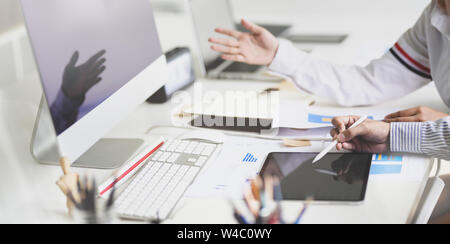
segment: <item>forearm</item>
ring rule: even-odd
[[[69,127],[76,122],[78,115],[79,109],[81,105],[84,101],[84,99],[80,100],[74,100],[67,97],[61,89],[57,95],[55,100],[50,107],[51,112],[56,132],[59,134],[61,133]]]
[[[273,71],[286,76],[294,81],[298,87],[321,97],[330,98],[342,105],[347,106],[370,105],[390,100],[409,93],[427,84],[429,81],[420,77],[404,68],[395,58],[390,52],[381,58],[373,61],[366,67],[338,65],[313,58],[312,56],[302,52],[286,41],[281,41],[278,52],[273,62],[269,68]]]
[[[450,117],[445,118],[434,122],[412,123],[392,123],[391,126],[390,146],[392,152],[402,152],[424,154],[429,156],[447,160],[450,160]]]

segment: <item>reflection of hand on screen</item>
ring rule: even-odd
[[[107,66],[103,66],[107,59],[101,57],[105,55],[106,51],[102,50],[93,56],[85,63],[79,66],[75,66],[79,58],[79,52],[77,51],[73,54],[71,60],[67,65],[64,71],[62,89],[65,94],[70,98],[79,100],[84,98],[87,92],[94,86],[99,83],[103,79],[99,76],[105,71],[106,67]]]
[[[363,164],[357,164],[359,163],[354,160],[359,158],[351,154],[347,154],[334,161],[331,165],[333,169],[337,174],[339,176],[333,177],[336,179],[334,180],[345,182],[349,184],[354,184],[362,181],[364,177],[364,169],[365,165]]]
[[[79,109],[84,102],[86,93],[95,85],[101,81],[101,75],[107,67],[103,65],[107,60],[104,58],[100,58],[107,52],[103,50],[93,56],[85,63],[79,66],[75,66],[79,58],[79,52],[77,51],[73,54],[71,59],[64,71],[62,87],[55,100],[52,104],[50,108],[55,128],[58,135],[60,134],[76,122],[78,117]]]

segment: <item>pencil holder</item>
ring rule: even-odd
[[[279,179],[273,176],[265,176],[264,178],[258,177],[255,180],[251,181],[250,188],[244,191],[244,199],[246,207],[245,211],[249,212],[252,217],[248,218],[244,214],[231,200],[230,202],[234,211],[234,217],[239,224],[299,224],[301,221],[309,206],[313,201],[312,197],[307,200],[300,209],[296,220],[292,223],[288,223],[283,219],[282,214],[283,211],[281,203],[283,199]]]
[[[87,210],[76,208],[74,208],[73,213],[73,218],[76,224],[111,224],[116,222],[118,218],[117,217],[115,212],[113,208],[106,208],[106,206],[103,201],[99,200],[97,200],[96,206],[96,210]]]
[[[114,223],[117,218],[116,214],[114,210],[114,201],[115,189],[112,189],[110,194],[106,200],[98,197],[97,187],[95,179],[89,179],[85,176],[83,180],[78,180],[77,185],[77,193],[76,191],[77,198],[74,197],[74,193],[70,191],[67,195],[69,199],[73,204],[73,209],[72,209],[74,221],[80,224],[107,224]]]

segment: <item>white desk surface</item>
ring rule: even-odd
[[[55,184],[61,173],[60,167],[40,165],[34,162],[29,152],[29,144],[41,94],[41,90],[37,75],[33,75],[0,90],[0,217],[0,223],[72,223],[66,213],[65,198]],[[313,205],[305,216],[304,223],[408,223],[412,221],[416,206],[420,198],[432,167],[431,163],[425,162],[426,166],[422,179],[408,182],[394,180],[369,182],[366,201],[362,205],[350,206],[339,206]],[[235,223],[228,205],[225,199],[205,198],[203,199],[184,199],[179,209],[167,223]],[[149,128],[156,125],[171,125],[171,114],[176,104],[169,103],[162,105],[143,104],[111,132],[107,137],[142,137]],[[348,45],[364,39],[364,30],[357,33],[340,47],[325,47],[317,49],[314,53],[318,56],[323,56],[326,49],[335,51],[326,58],[346,63],[367,61],[367,57],[375,53],[379,55],[394,38],[391,34],[380,42],[374,41],[363,44],[372,48],[373,53],[366,53],[362,58],[355,50],[344,60],[339,60],[341,50],[348,50]],[[428,86],[411,95],[400,100],[387,103],[381,106],[413,106],[424,105],[447,112],[448,110],[439,97],[434,86]],[[222,91],[231,87],[239,87],[239,89],[260,89],[273,86],[271,83],[226,81],[211,81],[205,83],[205,89]],[[173,30],[161,33],[164,49],[183,44],[180,38],[174,38]],[[287,219],[294,219],[301,204],[293,202],[285,203]],[[86,170],[76,169],[81,173],[86,172],[94,175],[100,180],[106,179],[113,171],[107,170]],[[171,20],[171,16],[160,16],[158,22],[175,25],[182,22],[178,17]],[[389,33],[398,33],[391,29]]]
[[[66,223],[70,221],[65,214],[65,199],[55,184],[61,173],[60,167],[40,165],[33,161],[29,152],[29,143],[39,100],[39,95],[33,93],[23,94],[14,98],[7,95],[2,95],[0,110],[0,130],[2,131],[0,155],[0,207],[2,214],[0,218],[0,222],[13,223],[17,222],[38,223]],[[415,208],[421,196],[432,165],[428,162],[422,180],[408,181],[398,181],[394,180],[369,182],[366,201],[362,205],[352,206],[333,206],[319,205],[311,207],[304,219],[305,223],[411,223]],[[180,209],[168,223],[234,223],[227,201],[223,199],[186,199]],[[143,104],[111,132],[108,137],[124,137],[143,136],[150,127],[157,125],[171,125],[170,118],[174,104],[169,103],[162,105],[155,105]],[[436,108],[442,108],[438,99],[427,99],[438,97],[434,87],[428,87],[409,97],[393,103],[401,103],[407,101],[414,101],[412,105],[423,103]],[[106,179],[113,171],[109,170],[90,170],[76,169],[77,172],[93,174],[100,180]],[[287,207],[285,213],[291,218],[297,213],[300,203],[286,203]],[[268,87],[268,83],[235,82],[244,87]],[[229,82],[219,81],[212,81],[207,84],[210,88],[226,86],[231,87]],[[18,91],[23,91],[23,87],[11,90],[11,95]],[[33,90],[39,90],[37,84]]]

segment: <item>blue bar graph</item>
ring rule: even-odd
[[[399,155],[388,155],[378,154],[373,156],[373,162],[403,162],[403,156]]]
[[[400,174],[402,170],[402,165],[372,165],[371,167],[370,174],[373,175],[377,175],[394,174]]]
[[[258,160],[253,154],[249,153],[247,153],[243,159],[243,162],[257,162]]]
[[[312,123],[325,124],[331,125],[332,119],[335,117],[333,116],[329,116],[313,114],[308,114],[308,122]],[[368,117],[368,118],[373,120],[374,117],[372,116]]]
[[[326,116],[313,114],[309,114],[308,117],[308,121],[312,123],[327,124],[331,124],[331,122],[333,118],[332,116]]]

